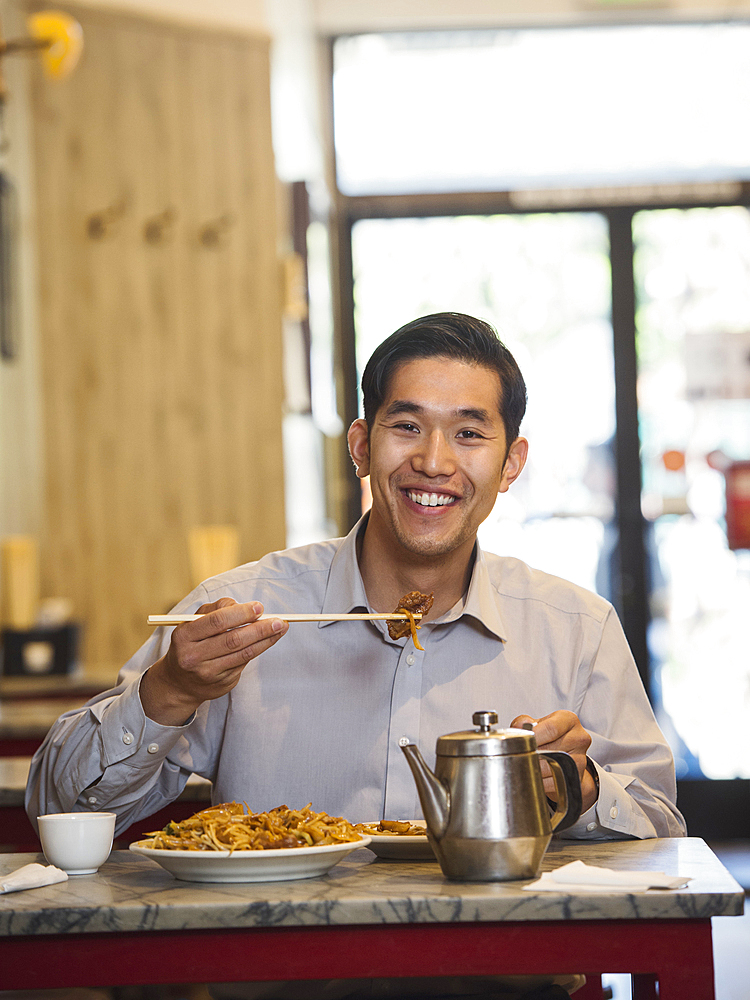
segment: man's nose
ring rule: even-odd
[[[442,432],[436,430],[431,433],[420,435],[419,443],[412,458],[412,464],[415,470],[431,477],[452,475],[456,470],[455,456],[450,443]]]

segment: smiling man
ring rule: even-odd
[[[370,476],[372,507],[346,537],[273,554],[204,582],[174,609],[180,613],[204,612],[203,618],[171,629],[158,629],[122,670],[116,687],[58,720],[32,762],[26,805],[32,822],[43,812],[102,809],[116,811],[121,830],[178,797],[192,771],[212,780],[214,801],[247,801],[253,810],[306,804],[355,821],[419,817],[418,794],[400,746],[417,742],[432,764],[437,736],[468,728],[474,710],[496,709],[504,726],[532,722],[540,748],[569,751],[577,765],[582,784],[583,815],[563,836],[590,839],[683,836],[686,826],[676,807],[672,755],[655,721],[616,614],[606,600],[512,558],[482,552],[476,530],[523,470],[529,445],[519,433],[527,399],[524,381],[515,361],[488,324],[463,314],[445,313],[420,318],[402,328],[377,347],[362,377],[365,419],[354,420],[347,438],[358,476]],[[410,638],[392,639],[383,621],[288,624],[280,619],[257,620],[262,612],[391,612],[412,589],[434,594],[434,604],[421,624],[419,649]],[[544,789],[555,796],[549,776]]]

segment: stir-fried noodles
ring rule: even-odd
[[[266,812],[249,813],[245,804],[234,802],[209,807],[180,822],[171,822],[162,830],[145,834],[150,840],[143,845],[156,849],[202,851],[240,851],[321,846],[357,841],[362,838],[350,822],[340,817],[331,817],[325,812],[314,812],[310,804],[301,810],[294,810],[282,805]]]

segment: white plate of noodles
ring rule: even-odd
[[[130,844],[130,850],[156,862],[178,879],[195,882],[252,882],[300,879],[323,875],[354,850],[368,846],[370,838],[356,832],[348,821],[312,811],[309,806],[302,810],[291,810],[284,806],[264,813],[250,814],[237,802],[208,808],[179,823],[171,823],[162,831],[156,831],[146,839]]]
[[[130,844],[130,850],[156,861],[176,878],[184,881],[217,883],[274,881],[310,878],[323,875],[354,850],[369,845],[369,837],[364,837],[358,841],[324,846],[250,851],[200,851],[155,849],[148,846],[150,840]]]

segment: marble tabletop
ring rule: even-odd
[[[745,893],[702,840],[687,838],[612,842],[553,841],[545,856],[542,870],[550,870],[574,860],[622,870],[658,871],[693,877],[686,888],[677,890],[652,890],[629,893],[541,893],[522,890],[529,880],[509,883],[462,883],[447,881],[435,861],[389,861],[378,859],[366,848],[355,851],[324,876],[294,881],[229,884],[192,883],[176,880],[152,860],[128,851],[115,851],[96,875],[70,877],[66,883],[0,896],[0,936],[186,929],[498,921],[689,919],[742,914]],[[40,854],[0,854],[0,875],[33,861],[44,861]]]

